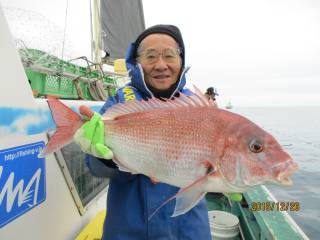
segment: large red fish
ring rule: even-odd
[[[103,116],[105,127],[105,143],[112,151],[114,155],[113,161],[117,163],[120,170],[130,172],[134,174],[143,174],[159,181],[176,186],[182,189],[169,200],[176,198],[176,206],[174,216],[185,213],[199,202],[206,192],[244,192],[249,188],[258,184],[271,183],[283,185],[290,185],[289,176],[299,167],[271,135],[249,120],[237,114],[217,108],[210,102],[196,89],[196,93],[191,96],[182,95],[174,100],[162,101],[155,98],[148,101],[134,101],[118,104],[109,109]],[[44,150],[44,154],[54,151],[71,141],[75,132],[83,123],[82,118],[58,100],[54,99],[47,99],[57,126],[57,131]]]

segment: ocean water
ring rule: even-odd
[[[296,212],[288,212],[310,239],[319,239],[320,233],[320,106],[317,107],[241,107],[232,109],[232,111],[240,114],[248,118],[272,134],[299,165],[300,169],[291,177],[294,183],[292,187],[283,187],[267,185],[268,189],[274,194],[278,201],[298,201],[300,204],[300,210]]]

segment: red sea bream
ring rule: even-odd
[[[120,170],[130,172],[134,174],[143,174],[159,181],[182,188],[179,192],[169,200],[176,199],[176,206],[174,216],[185,213],[195,205],[208,192],[244,192],[254,185],[269,183],[288,185],[292,184],[288,177],[299,168],[292,159],[282,148],[274,137],[246,118],[237,114],[217,108],[197,90],[195,94],[191,96],[182,95],[177,99],[164,101],[153,98],[147,101],[133,101],[118,104],[109,109],[103,116],[105,127],[105,143],[113,152],[115,161],[118,165]],[[83,123],[82,118],[58,100],[50,98],[48,102],[57,126],[57,132],[48,144],[43,154],[47,154],[60,148],[71,140],[74,133]]]

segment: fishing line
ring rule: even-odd
[[[64,59],[64,52],[65,40],[67,24],[68,7],[68,4],[69,0],[67,0],[65,15],[65,19],[64,30],[63,43],[62,48],[62,52],[61,59]]]

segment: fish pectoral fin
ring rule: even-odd
[[[193,190],[179,192],[176,197],[176,203],[175,207],[174,212],[171,217],[175,217],[185,213],[189,211],[191,209],[196,205],[197,205],[199,201],[203,198],[206,193],[207,192],[202,192],[202,191],[195,188],[196,189],[191,189]]]
[[[206,193],[206,192],[203,191],[203,189],[202,185],[207,181],[207,176],[208,178],[209,174],[207,174],[202,177],[201,177],[194,182],[188,186],[182,189],[175,195],[176,201],[175,209],[173,214],[172,217],[178,216],[187,212],[191,209],[203,198]]]
[[[149,216],[148,220],[150,220],[159,210],[160,209],[169,202],[174,199],[176,199],[176,203],[174,213],[173,211],[172,217],[173,217],[186,213],[198,203],[206,193],[202,191],[202,185],[206,182],[208,175],[204,175],[204,176],[198,179],[194,182],[188,186],[182,189],[180,189],[178,193],[168,199],[163,203]]]

